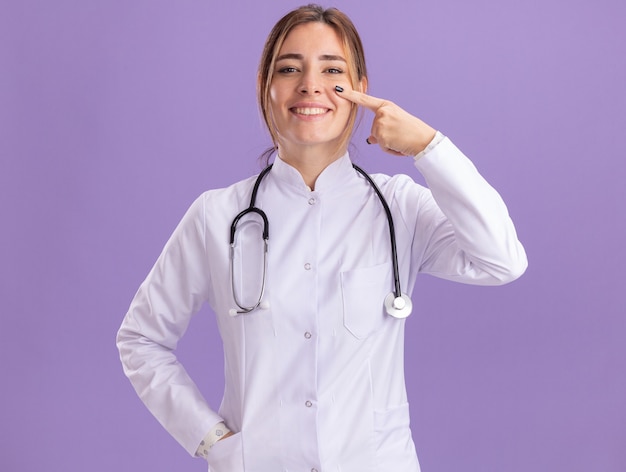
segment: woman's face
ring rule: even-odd
[[[278,54],[270,87],[270,101],[271,115],[279,137],[279,146],[291,150],[300,146],[327,146],[329,150],[337,146],[343,136],[352,108],[352,103],[339,97],[334,90],[336,85],[350,88],[351,84],[343,46],[339,36],[332,27],[320,22],[312,22],[297,26],[288,34]]]

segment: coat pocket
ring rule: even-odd
[[[419,472],[420,469],[410,429],[410,424],[409,405],[407,403],[385,410],[375,410],[374,415],[374,424],[377,441],[376,453],[379,470],[383,471],[398,470],[410,472]]]
[[[244,472],[243,453],[241,437],[241,433],[237,433],[232,436],[221,440],[214,444],[208,451],[207,460],[209,465],[208,472]]]
[[[344,325],[349,332],[358,339],[366,338],[378,330],[385,320],[384,301],[392,286],[392,267],[389,262],[371,267],[360,268],[342,272],[341,279]]]

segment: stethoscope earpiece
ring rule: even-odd
[[[402,293],[400,297],[396,297],[395,293],[391,291],[385,299],[384,304],[385,310],[387,314],[391,316],[396,318],[403,319],[407,317],[411,314],[412,310],[412,300],[406,295]]]

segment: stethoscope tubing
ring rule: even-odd
[[[256,180],[252,193],[249,207],[240,212],[231,223],[229,245],[230,243],[230,265],[231,285],[234,299],[236,304],[241,310],[234,310],[234,314],[242,314],[251,312],[260,306],[265,292],[267,265],[267,256],[269,240],[269,222],[267,216],[264,211],[255,206],[256,198],[261,181],[272,168],[272,163],[259,174]],[[258,300],[252,306],[244,306],[238,299],[235,285],[234,264],[235,237],[237,224],[241,218],[250,213],[256,213],[263,219],[263,228],[264,256],[262,281],[261,290]]]
[[[230,260],[231,282],[234,301],[241,310],[231,310],[232,315],[248,313],[260,306],[264,295],[267,269],[267,257],[269,237],[269,221],[264,211],[255,206],[258,190],[262,180],[272,168],[273,164],[270,164],[257,176],[250,199],[250,205],[235,217],[230,227]],[[234,271],[234,260],[235,238],[237,225],[240,219],[250,213],[256,213],[263,219],[264,265],[261,292],[256,303],[250,306],[243,306],[237,298]],[[404,318],[412,311],[412,305],[409,297],[402,294],[400,282],[395,230],[392,213],[381,191],[372,178],[359,166],[352,164],[354,169],[366,179],[375,192],[384,209],[388,222],[394,280],[394,290],[385,300],[385,308],[389,314],[398,318]]]
[[[386,214],[389,228],[392,257],[392,261],[394,278],[394,293],[395,297],[402,297],[399,272],[395,232],[395,228],[391,211],[382,193],[377,185],[367,172],[355,164],[352,164],[355,169],[368,181],[380,200]]]
[[[272,168],[273,164],[270,164],[260,173],[255,182],[253,189],[249,206],[237,215],[231,224],[230,233],[230,244],[233,248],[235,239],[236,227],[240,219],[247,214],[253,212],[259,214],[263,220],[264,224],[263,229],[263,239],[267,241],[269,238],[269,221],[264,211],[256,207],[255,205],[257,193],[261,182],[265,176]]]

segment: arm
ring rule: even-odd
[[[418,118],[408,113],[394,103],[358,92],[337,87],[336,91],[340,96],[372,111],[375,115],[368,144],[378,144],[384,152],[397,156],[414,156],[416,166],[424,176],[433,195],[421,200],[415,233],[426,239],[426,245],[420,253],[420,270],[441,277],[462,282],[489,285],[507,283],[520,276],[526,269],[527,259],[505,205],[498,193],[485,181],[473,165],[449,140]]]
[[[199,444],[210,429],[224,420],[207,405],[202,395],[174,354],[178,341],[184,334],[192,316],[207,298],[208,287],[210,283],[204,239],[205,222],[203,198],[199,197],[192,205],[165,246],[160,256],[135,296],[117,334],[117,344],[124,370],[142,401],[168,432],[192,455],[196,453]]]
[[[438,133],[440,142],[415,161],[415,165],[425,178],[433,196],[425,202],[426,212],[430,217],[428,242],[423,254],[420,271],[451,280],[482,285],[497,285],[513,281],[523,273],[527,266],[526,254],[517,237],[515,229],[502,198],[478,172],[474,166],[452,142]]]

